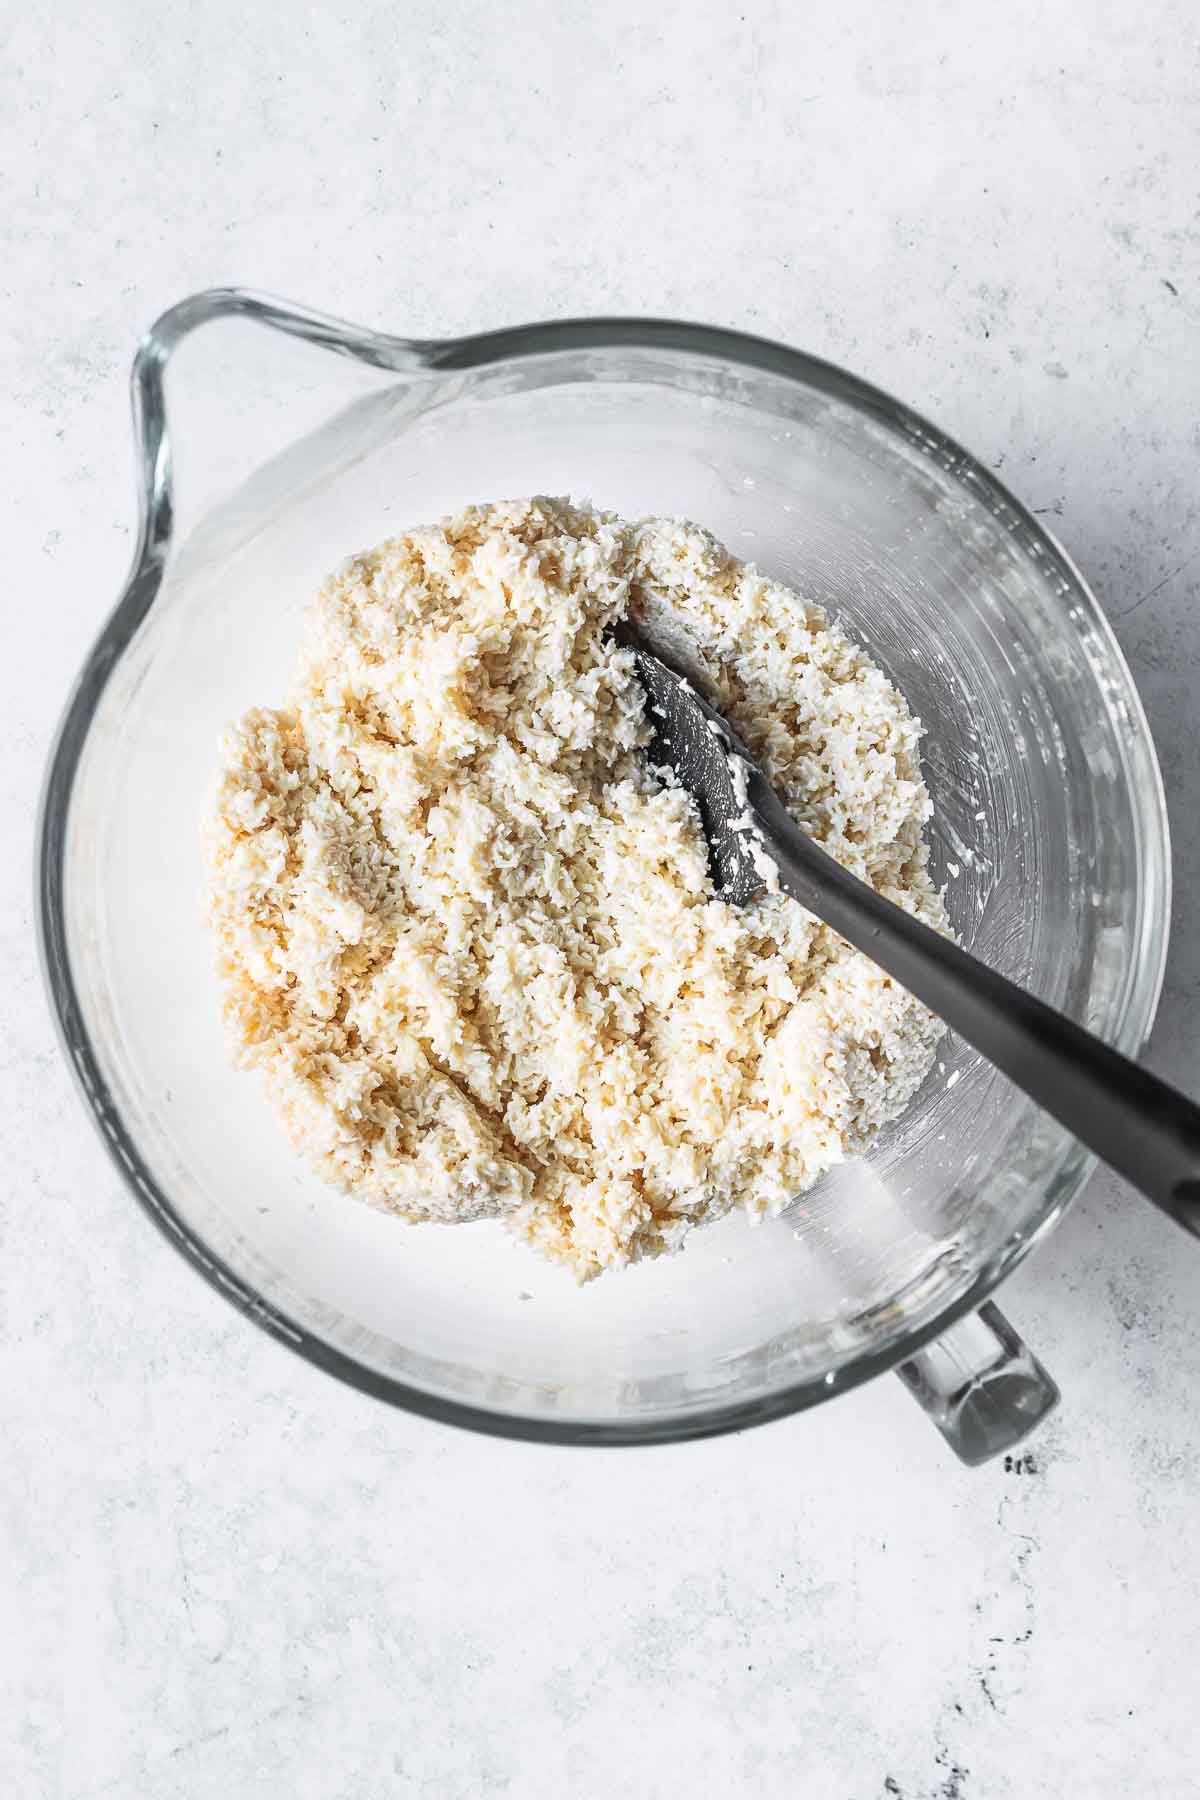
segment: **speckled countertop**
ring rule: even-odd
[[[754,1435],[640,1454],[567,1452],[484,1441],[391,1413],[307,1368],[233,1314],[148,1229],[105,1160],[57,1055],[33,957],[29,875],[34,794],[65,687],[124,575],[133,516],[125,375],[137,333],[168,302],[230,279],[419,335],[597,310],[687,315],[779,336],[846,363],[915,403],[979,452],[1055,527],[1094,581],[1134,668],[1160,749],[1174,821],[1178,906],[1153,1065],[1200,1088],[1200,517],[1199,33],[1193,0],[946,7],[929,0],[762,5],[361,4],[113,4],[20,9],[7,26],[3,136],[3,623],[0,1107],[0,1790],[7,1800],[459,1799],[463,1796],[939,1800],[1188,1796],[1200,1791],[1195,1681],[1200,1662],[1200,1258],[1172,1228],[1101,1176],[1003,1299],[1062,1383],[1065,1405],[1027,1457],[966,1473],[892,1380]]]

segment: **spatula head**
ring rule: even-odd
[[[636,672],[647,698],[647,718],[655,737],[646,754],[652,765],[669,768],[696,802],[707,841],[714,884],[720,897],[732,905],[744,905],[771,886],[772,867],[757,829],[746,783],[758,773],[752,758],[720,712],[705,700],[685,674],[644,643],[626,622],[614,629],[616,639],[633,652]]]

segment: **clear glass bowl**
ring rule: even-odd
[[[695,1234],[683,1253],[580,1289],[490,1225],[408,1227],[320,1186],[290,1149],[255,1077],[230,1067],[202,913],[198,830],[222,729],[247,706],[282,698],[302,612],[320,577],[350,551],[472,501],[536,492],[571,493],[627,515],[685,514],[841,618],[903,690],[926,725],[925,770],[934,801],[933,860],[959,936],[974,951],[1124,1050],[1141,1051],[1157,1004],[1167,937],[1170,856],[1160,774],[1126,663],[1081,576],[1033,518],[973,459],[905,408],[844,372],[775,344],[693,326],[641,321],[561,322],[443,343],[389,338],[233,291],[196,296],[161,318],[141,348],[133,371],[143,519],[130,581],[82,671],[51,760],[43,811],[39,910],[48,980],[66,1046],[101,1131],[140,1201],[194,1266],[267,1329],[334,1373],[396,1404],[498,1433],[572,1442],[654,1441],[739,1427],[809,1405],[897,1364],[961,1453],[972,1461],[1017,1437],[1053,1400],[1053,1388],[992,1307],[968,1316],[1061,1213],[1091,1170],[1089,1154],[964,1046],[952,1042],[909,1113],[866,1160],[844,1166],[780,1218],[754,1227],[738,1216]]]

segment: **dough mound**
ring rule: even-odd
[[[641,754],[649,736],[630,654],[609,641],[605,628],[626,613],[687,643],[690,661],[798,819],[842,863],[939,929],[945,916],[927,873],[922,828],[930,809],[918,762],[919,728],[898,691],[820,610],[736,559],[696,525],[654,519],[634,524],[562,500],[540,498],[474,508],[349,559],[320,591],[287,705],[249,712],[227,736],[215,806],[207,827],[208,901],[227,1018],[242,1060],[260,1066],[293,1140],[331,1183],[412,1221],[496,1218],[582,1278],[677,1246],[691,1226],[736,1208],[775,1212],[902,1111],[927,1072],[941,1028],[913,999],[794,902],[774,892],[738,910],[715,897],[698,816],[688,795]]]

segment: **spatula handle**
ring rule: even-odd
[[[795,824],[761,773],[754,769],[747,784],[748,798],[758,817],[785,890],[923,1002],[1087,1146],[1193,1235],[1200,1236],[1200,1107],[1053,1008],[1029,994],[873,890],[838,864]]]

